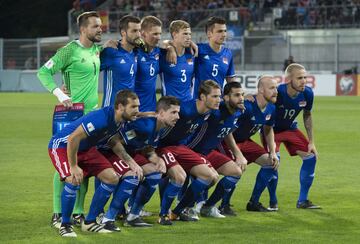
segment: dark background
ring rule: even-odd
[[[30,38],[56,36],[66,36],[67,34],[68,16],[67,18],[68,12],[72,7],[73,0],[0,0],[0,38]]]

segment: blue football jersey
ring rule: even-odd
[[[137,58],[135,50],[131,52],[129,52],[122,48],[119,43],[118,49],[110,48],[106,48],[102,51],[100,55],[100,59],[101,63],[100,70],[104,71],[104,93],[102,105],[104,107],[113,105],[117,92],[124,89],[129,89],[134,91],[135,83],[135,77],[137,70]]]
[[[275,105],[271,103],[268,103],[264,110],[265,111],[261,111],[257,104],[256,98],[254,102],[245,100],[244,104],[245,106],[245,110],[238,120],[238,127],[233,133],[234,138],[236,142],[240,143],[245,141],[249,139],[253,135],[256,133],[265,125],[273,126],[275,117]]]
[[[195,151],[205,155],[209,154],[212,150],[216,149],[223,139],[233,131],[238,128],[238,120],[242,113],[241,110],[236,110],[232,115],[229,111],[225,103],[221,103],[219,110],[215,110],[210,116],[207,122],[202,125],[201,129],[199,129],[193,139],[188,143],[188,147],[192,148]]]
[[[212,111],[209,111],[204,114],[199,114],[197,110],[196,104],[196,100],[190,100],[192,101],[182,102],[180,108],[179,119],[174,127],[170,127],[165,129],[161,136],[160,142],[162,146],[167,146],[185,144],[188,137],[192,135],[202,124],[206,122],[210,115]]]
[[[194,57],[189,52],[185,52],[185,54],[180,57],[177,57],[177,64],[171,64],[166,61],[166,50],[162,49],[160,57],[160,70],[162,73],[162,96],[169,95],[177,97],[180,101],[188,101],[193,98],[193,94],[192,87],[193,89],[194,66]]]
[[[297,129],[297,123],[295,120],[300,111],[305,110],[311,111],[313,104],[314,94],[311,88],[306,86],[304,92],[299,92],[296,97],[290,97],[287,92],[287,84],[282,84],[278,86],[278,91],[277,102],[275,103],[276,109],[275,123],[274,130],[276,132],[292,129]]]
[[[145,52],[142,50],[138,50],[138,65],[136,74],[135,85],[135,91],[139,97],[140,102],[140,106],[139,111],[156,111],[156,84],[157,76],[160,70],[159,63],[160,53],[160,49],[156,47],[149,53]]]
[[[147,146],[152,146],[153,148],[157,148],[160,136],[162,130],[156,131],[156,124],[157,118],[141,118],[129,123],[120,130],[120,134],[123,139],[125,143],[125,147],[128,152],[133,154],[137,151],[142,149]]]
[[[73,122],[54,135],[51,139],[48,148],[66,148],[69,135],[73,132],[81,125],[88,137],[80,142],[79,151],[85,151],[98,144],[99,143],[105,142],[123,126],[123,123],[116,124],[115,119],[115,112],[113,107],[107,107],[91,112]]]
[[[235,76],[235,73],[233,61],[233,57],[231,52],[228,48],[222,47],[221,51],[217,53],[212,49],[208,43],[199,43],[198,46],[199,53],[197,58],[195,60],[195,75],[194,96],[197,96],[199,87],[202,81],[208,80],[208,79],[216,81],[222,89],[224,85],[224,81],[226,77],[231,77]]]

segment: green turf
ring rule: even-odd
[[[249,166],[236,191],[233,201],[239,217],[222,219],[202,219],[197,223],[176,223],[171,227],[156,226],[148,229],[135,229],[123,227],[122,232],[104,235],[86,234],[77,229],[78,237],[75,241],[83,243],[103,242],[144,243],[258,243],[326,243],[330,242],[345,243],[359,243],[360,233],[360,219],[359,162],[360,154],[359,145],[360,97],[316,97],[314,109],[315,138],[320,157],[317,167],[315,180],[309,198],[322,206],[324,210],[297,210],[295,206],[299,189],[298,176],[301,163],[297,157],[290,158],[282,148],[278,193],[280,211],[276,213],[250,213],[243,210],[251,192],[258,167],[254,165]],[[52,181],[54,169],[47,155],[47,144],[50,136],[52,111],[56,99],[49,94],[0,93],[0,239],[0,243],[43,243],[70,242],[75,240],[65,240],[58,235],[57,231],[49,226],[52,207]],[[158,194],[145,209],[156,213],[158,210]],[[263,204],[268,202],[267,192],[262,199]],[[157,217],[149,217],[147,221],[155,223]],[[88,206],[91,194],[88,194],[86,210]],[[92,183],[89,192],[93,192]]]

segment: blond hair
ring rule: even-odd
[[[289,65],[288,65],[284,72],[285,73],[285,77],[287,78],[292,75],[293,71],[296,70],[306,70],[305,67],[297,63],[293,63]]]
[[[176,20],[171,22],[169,27],[169,31],[172,37],[174,32],[178,32],[183,29],[190,28],[190,24],[188,22],[181,20]]]

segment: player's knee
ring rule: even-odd
[[[242,173],[242,172],[241,168],[237,166],[238,167],[234,167],[233,170],[233,171],[231,175],[231,176],[240,177],[241,177]]]
[[[182,185],[185,183],[186,179],[187,176],[185,171],[181,168],[177,168],[175,174],[173,174],[172,180],[174,180],[177,184]]]
[[[117,185],[119,182],[119,177],[117,173],[113,170],[109,170],[105,172],[102,172],[104,173],[100,176],[102,177],[99,177],[101,181],[107,184]]]

